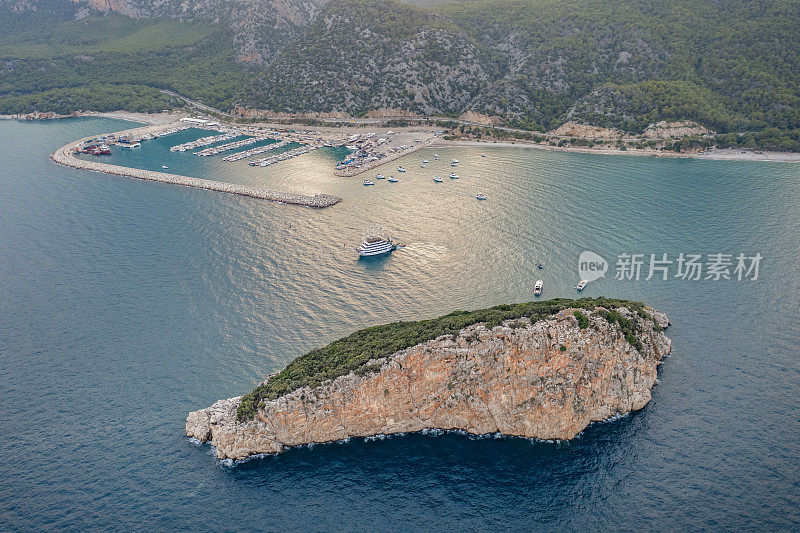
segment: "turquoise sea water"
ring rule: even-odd
[[[0,521],[9,529],[350,530],[399,529],[794,529],[800,518],[800,401],[800,165],[569,154],[520,148],[438,147],[397,161],[409,170],[394,184],[333,177],[333,162],[341,155],[322,150],[262,170],[183,153],[163,162],[175,135],[147,143],[137,152],[116,151],[107,161],[181,173],[305,193],[326,192],[345,198],[337,207],[317,210],[58,167],[46,156],[69,140],[131,126],[109,119],[78,119],[36,123],[0,121],[0,411],[4,436],[0,443]],[[639,299],[669,314],[673,353],[661,367],[652,402],[639,413],[593,426],[569,443],[427,434],[317,445],[228,467],[216,462],[208,449],[182,437],[186,413],[245,391],[296,356],[364,326],[531,299],[535,279],[545,279],[545,297],[574,296],[579,252],[591,249],[612,262],[624,253],[760,253],[764,256],[758,281],[615,281],[612,274],[589,285],[583,294]],[[381,260],[357,261],[354,252],[364,228],[379,222],[406,247]],[[452,157],[460,160],[458,182],[446,179]],[[490,200],[477,202],[475,192],[484,192]]]

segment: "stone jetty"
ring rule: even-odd
[[[74,168],[102,172],[109,174],[178,185],[192,187],[289,204],[320,208],[328,207],[340,202],[341,198],[332,195],[318,194],[311,196],[275,191],[258,187],[204,179],[148,170],[125,167],[94,161],[90,161],[77,158],[74,153],[75,148],[95,138],[89,137],[72,142],[56,150],[50,157],[55,163]],[[125,135],[130,138],[139,138],[148,133],[152,134],[170,125],[150,126],[116,133],[117,136]]]
[[[437,138],[431,138],[419,143],[417,143],[405,149],[399,149],[393,152],[389,153],[384,157],[364,162],[360,164],[351,166],[335,171],[335,175],[341,177],[352,177],[374,169],[411,154],[423,148],[431,146]]]

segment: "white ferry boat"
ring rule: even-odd
[[[583,290],[589,282],[588,280],[580,280],[580,281],[574,288],[579,292]]]
[[[388,182],[392,182],[393,183],[398,182],[398,179],[392,176],[389,176],[388,178]]]
[[[363,185],[365,186],[374,185],[374,182],[373,182],[369,180],[364,180]]]
[[[436,174],[433,178],[434,183],[435,182],[440,183],[444,180],[437,175]]]
[[[402,165],[398,167],[397,171],[400,172],[405,172],[405,169]]]
[[[450,179],[460,179],[460,177],[454,173],[451,172],[449,176]]]
[[[542,281],[541,279],[536,281],[534,291],[534,295],[539,297],[542,293],[543,285],[543,279]]]
[[[389,253],[397,247],[390,237],[386,236],[381,228],[372,228],[365,233],[364,239],[358,250],[360,257],[365,257],[381,255]]]
[[[485,194],[481,193],[478,193],[474,196],[479,200],[486,200],[487,198]]]

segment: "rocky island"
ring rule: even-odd
[[[662,331],[669,323],[665,315],[639,303],[602,298],[575,300],[562,299],[501,306],[473,312],[455,312],[437,319],[389,324],[365,329],[298,358],[246,395],[219,401],[210,407],[188,414],[185,434],[213,445],[219,459],[242,459],[255,454],[278,453],[292,446],[384,434],[414,432],[430,428],[461,430],[475,434],[494,433],[540,439],[571,439],[591,423],[643,408],[649,402],[661,359],[670,351],[671,343]]]

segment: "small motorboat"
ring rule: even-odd
[[[486,200],[487,198],[485,194],[481,193],[478,193],[474,196],[479,200]]]
[[[405,169],[402,165],[398,167],[397,171],[400,172],[405,172]]]
[[[580,281],[574,288],[579,292],[583,290],[589,282],[588,280],[580,280]]]
[[[386,179],[384,178],[386,177],[381,174],[377,174],[376,177],[376,179]]]
[[[536,281],[534,291],[534,295],[539,297],[542,293],[543,285],[543,279],[542,281],[541,279]]]
[[[439,160],[439,156],[438,154],[434,154],[434,158],[435,160]]]
[[[442,178],[441,178],[437,175],[436,174],[433,178],[433,181],[439,183],[443,182]]]
[[[486,156],[483,152],[482,154],[481,152],[480,157],[485,158]]]
[[[422,164],[426,164],[430,162],[426,159],[423,159],[422,162]]]
[[[365,186],[374,185],[374,182],[373,182],[369,180],[364,180],[363,185]]]
[[[421,164],[420,167],[422,168],[426,168],[426,165],[425,164]]]
[[[161,169],[162,167],[162,169],[166,169],[169,167],[166,165],[162,165]]]
[[[449,178],[452,179],[460,179],[460,177],[454,173],[450,173]]]
[[[538,269],[543,269],[543,265],[542,263],[538,263],[537,266]]]
[[[389,182],[395,183],[398,182],[398,179],[392,176],[389,176],[387,180]]]

